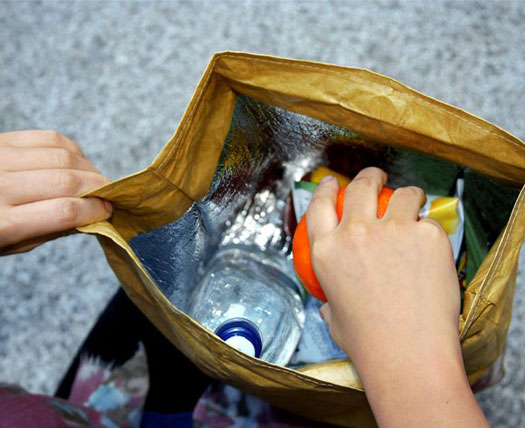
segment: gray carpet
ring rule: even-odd
[[[111,178],[119,178],[147,166],[171,136],[213,51],[239,50],[363,67],[395,78],[420,91],[474,113],[525,139],[525,60],[525,9],[521,1],[416,1],[323,2],[205,1],[201,2],[65,1],[5,1],[0,2],[0,131],[34,128],[53,128],[77,140],[93,163]],[[68,362],[118,284],[93,237],[76,236],[53,242],[27,254],[0,259],[0,380],[20,383],[32,391],[52,393]],[[478,396],[493,426],[519,427],[525,414],[525,360],[521,354],[525,346],[525,287],[523,272],[519,277],[506,361],[506,377],[502,383]]]

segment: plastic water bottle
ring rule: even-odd
[[[227,343],[242,352],[278,365],[287,365],[300,339],[305,319],[305,314],[301,288],[295,280],[287,274],[286,260],[275,254],[250,247],[230,246],[218,251],[207,266],[205,273],[193,292],[188,311],[189,315],[216,334]]]

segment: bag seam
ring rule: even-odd
[[[192,203],[196,202],[194,198],[190,196],[185,192],[178,186],[163,175],[153,168],[148,168],[155,176],[171,185],[173,189],[179,192],[185,197],[191,201],[192,201]]]
[[[509,241],[509,237],[522,206],[525,193],[525,187],[523,187],[516,202],[517,208],[512,214],[501,241],[500,242],[496,251],[496,255],[488,269],[487,273],[484,278],[479,290],[476,295],[475,300],[466,318],[469,319],[474,314],[478,307],[482,297],[485,297],[485,290],[489,281],[494,275],[496,270],[495,268],[499,263],[506,250],[507,245]],[[463,340],[474,321],[473,317],[464,327],[459,340]]]
[[[215,56],[205,80],[201,87],[199,84],[199,94],[198,94],[193,107],[188,113],[187,119],[180,130],[178,138],[174,140],[172,146],[168,150],[165,157],[161,161],[158,166],[159,169],[163,167],[167,161],[172,155],[174,151],[178,148],[179,143],[185,135],[186,130],[190,124],[193,120],[196,109],[201,105],[202,97],[209,84],[209,82],[214,73],[215,67],[219,56]]]

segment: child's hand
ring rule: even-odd
[[[430,418],[416,418],[408,412],[418,405],[418,395],[426,400],[426,404],[442,410],[441,403],[451,411],[462,410],[466,404],[462,401],[460,410],[450,403],[452,390],[470,391],[463,368],[458,331],[460,300],[459,287],[452,250],[447,236],[439,224],[431,220],[418,220],[418,211],[425,201],[425,194],[420,188],[410,187],[397,189],[392,196],[383,219],[377,219],[378,196],[387,179],[386,173],[377,168],[365,168],[347,186],[342,221],[338,222],[335,208],[338,189],[337,180],[329,177],[323,180],[315,192],[307,212],[307,223],[314,270],[328,299],[328,304],[322,308],[322,314],[329,326],[334,339],[349,356],[360,374],[373,409],[379,422],[401,421],[398,426],[424,426],[418,423],[436,422],[440,416],[439,412]],[[406,419],[396,419],[396,413],[407,411]]]
[[[82,194],[108,183],[109,179],[102,175],[86,158],[76,143],[53,131],[21,131],[0,134],[0,249],[22,242],[37,240],[42,241],[58,232],[64,232],[79,226],[106,219],[111,215],[112,208],[109,203],[96,198],[77,198]]]
[[[329,178],[318,187],[307,212],[307,220],[314,269],[328,298],[329,306],[323,313],[337,342],[358,362],[363,354],[374,354],[388,342],[392,342],[392,328],[396,330],[396,337],[401,338],[416,351],[420,350],[420,341],[431,335],[433,342],[440,340],[446,343],[452,338],[457,339],[460,301],[458,281],[452,252],[447,235],[437,223],[430,220],[418,220],[418,211],[425,201],[423,190],[413,187],[396,189],[383,218],[377,219],[377,201],[380,190],[386,183],[386,173],[376,168],[367,168],[359,173],[348,186],[345,198],[343,218],[338,222],[335,207],[338,185],[336,180]]]

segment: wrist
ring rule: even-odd
[[[443,366],[453,368],[460,373],[464,373],[464,368],[458,331],[451,323],[443,323],[437,328],[421,328],[417,333],[413,327],[400,325],[394,330],[381,328],[375,325],[370,328],[358,330],[352,337],[347,337],[341,345],[343,349],[350,357],[360,374],[361,378],[374,377],[381,373],[395,375],[405,373],[409,374],[416,367],[422,366],[439,368]]]
[[[440,341],[437,336],[417,338],[417,340],[405,340],[398,338],[389,341],[385,344],[373,343],[353,353],[353,360],[364,384],[374,385],[396,383],[408,379],[414,379],[433,383],[439,380],[451,381],[453,379],[468,383],[464,367],[459,339],[457,332],[454,338],[447,337]],[[437,374],[440,379],[433,379]]]
[[[361,377],[365,391],[379,426],[401,426],[405,427],[432,426],[487,426],[485,419],[470,388],[465,372],[458,340],[458,347],[421,349],[408,352],[403,356],[399,354],[384,354],[379,358],[369,360],[364,364],[357,362],[356,367]],[[463,423],[467,421],[476,421],[475,425]]]

